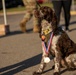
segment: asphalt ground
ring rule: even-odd
[[[39,65],[41,58],[42,53],[41,46],[41,41],[39,37],[39,34],[37,33],[33,33],[32,28],[33,30],[33,26],[32,19],[28,22],[26,26],[27,28],[27,33],[21,33],[21,31],[19,25],[20,22],[24,15],[24,13],[20,13],[18,14],[13,14],[7,15],[7,20],[10,27],[10,34],[9,34],[5,36],[0,37],[0,75],[32,75],[33,72],[36,71],[39,66]],[[68,36],[76,43],[76,15],[72,16],[74,15],[72,15],[69,28],[70,30],[71,31],[67,32]],[[53,75],[53,71],[52,66],[54,64],[52,60],[51,61],[47,66],[43,73],[41,74],[44,75]],[[76,70],[74,71],[68,71],[64,68],[62,69],[61,70],[61,75],[76,75]],[[60,25],[64,26],[64,19],[65,18],[61,17]],[[0,18],[0,24],[4,23],[3,19],[3,15],[1,15]]]

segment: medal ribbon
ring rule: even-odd
[[[48,53],[50,49],[51,44],[52,44],[53,32],[52,32],[50,36],[50,38],[48,42],[48,44],[47,48],[44,41],[42,41],[42,47],[43,47],[46,54],[48,54]]]

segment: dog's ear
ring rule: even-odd
[[[54,31],[56,31],[58,27],[57,23],[58,25],[57,17],[54,11],[52,13],[52,24],[51,22],[53,30]]]
[[[41,33],[41,19],[40,14],[40,10],[34,10],[34,14],[35,18],[37,18],[38,23],[39,33]]]

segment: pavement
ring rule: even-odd
[[[33,33],[32,28],[33,30],[33,26],[32,19],[28,22],[26,26],[27,30],[27,33],[21,33],[21,31],[19,25],[20,22],[24,15],[24,13],[20,13],[18,14],[13,14],[7,15],[7,23],[9,24],[10,28],[10,34],[9,34],[5,36],[0,37],[0,75],[32,75],[32,74],[39,66],[39,65],[41,58],[42,53],[41,46],[41,41],[39,37],[39,34],[37,33]],[[69,28],[71,30],[68,32],[66,32],[71,39],[76,43],[76,15],[72,15]],[[54,64],[52,60],[51,61],[47,66],[43,73],[41,74],[44,75],[53,75],[53,71],[52,66]],[[64,68],[62,69],[61,70],[61,75],[76,75],[76,71],[68,71]],[[0,24],[4,23],[3,19],[3,15],[0,15]],[[64,19],[65,18],[61,17],[60,24],[64,26]]]
[[[19,14],[22,14],[23,13],[24,15],[25,11],[18,11],[20,12],[15,11],[13,12],[7,12],[7,15]],[[72,10],[71,12],[70,10],[71,15],[76,15],[76,10]],[[2,13],[0,13],[0,16],[4,14]]]

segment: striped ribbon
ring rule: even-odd
[[[52,43],[53,33],[53,31],[50,36],[50,38],[48,42],[48,44],[47,48],[44,41],[42,41],[42,47],[43,47],[45,52],[47,53],[45,54],[48,54]]]

